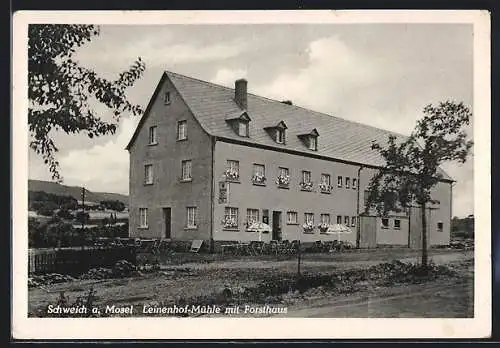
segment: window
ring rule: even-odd
[[[438,222],[437,224],[437,228],[438,232],[443,232],[443,222]]]
[[[147,228],[148,226],[148,215],[147,217],[148,209],[146,208],[139,208],[139,213],[140,217],[139,222],[139,227],[142,228]]]
[[[285,142],[285,130],[283,129],[278,128],[276,131],[276,142],[282,144],[286,143]]]
[[[187,207],[187,222],[186,227],[189,228],[196,228],[197,226],[197,208],[195,207]]]
[[[322,184],[328,187],[331,185],[331,178],[329,174],[321,174],[321,184]]]
[[[311,181],[311,172],[307,171],[302,171],[302,182],[305,183],[310,183]]]
[[[279,167],[278,171],[278,175],[276,179],[276,184],[279,186],[277,187],[288,188],[289,186],[290,179],[289,174],[289,169],[284,167]]]
[[[238,132],[239,136],[242,136],[247,137],[248,135],[248,122],[242,121],[239,122]]]
[[[252,223],[260,221],[259,220],[259,210],[257,209],[247,209],[247,224],[249,227]]]
[[[389,219],[387,218],[382,218],[382,228],[389,228]]]
[[[337,185],[338,187],[342,187],[343,183],[343,181],[342,176],[338,176],[337,181]]]
[[[187,121],[185,120],[181,120],[183,121],[178,121],[177,128],[177,140],[186,140],[187,138]]]
[[[227,160],[227,166],[225,174],[226,174],[226,178],[230,180],[235,180],[235,181],[239,180],[239,161],[231,160]]]
[[[355,189],[357,188],[357,180],[358,179],[354,178],[352,180],[352,188]]]
[[[311,172],[307,171],[302,171],[302,180],[299,184],[299,187],[300,185],[302,191],[312,191],[313,185],[312,181],[311,180]]]
[[[356,225],[356,218],[357,217],[353,216],[351,218],[351,227],[355,227]]]
[[[166,105],[170,104],[171,100],[170,96],[170,92],[165,92],[164,97],[164,104]]]
[[[329,225],[330,223],[330,214],[321,214],[320,218],[320,222],[321,224],[325,224]]]
[[[345,216],[344,219],[344,225],[349,226],[350,220],[349,216]]]
[[[153,166],[152,164],[148,164],[144,166],[145,170],[144,175],[144,183],[147,184],[153,184]]]
[[[307,224],[314,224],[314,214],[312,213],[305,213],[304,216],[304,222]]]
[[[309,147],[310,150],[312,150],[316,151],[317,149],[317,138],[314,136],[310,136]]]
[[[395,219],[394,222],[394,229],[400,229],[401,227],[401,220],[399,219]]]
[[[238,227],[238,208],[230,207],[226,207],[225,209],[225,213],[223,223],[223,227],[226,228],[230,228],[234,229]]]
[[[297,212],[296,212],[291,211],[287,212],[287,224],[298,224],[298,216]]]
[[[255,164],[254,163],[253,168],[252,180],[254,184],[259,184],[264,185],[266,180],[265,175],[265,166],[261,164]]]
[[[149,144],[152,145],[157,144],[157,126],[151,126],[149,129]]]
[[[184,160],[183,162],[182,160],[181,179],[183,181],[188,181],[192,180],[192,161],[190,160]]]
[[[350,179],[351,178],[347,177],[345,179],[345,187],[348,188],[350,187]]]

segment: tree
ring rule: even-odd
[[[458,103],[447,101],[434,106],[430,104],[423,109],[423,118],[419,120],[411,135],[405,141],[397,142],[395,136],[390,136],[385,147],[375,141],[372,145],[372,149],[377,151],[382,156],[386,163],[371,179],[368,188],[367,210],[375,207],[379,215],[385,215],[391,211],[397,212],[407,208],[414,204],[420,207],[422,228],[422,266],[427,267],[428,262],[427,247],[427,229],[426,210],[429,203],[438,203],[431,198],[431,190],[439,181],[442,177],[440,169],[441,164],[452,161],[465,162],[473,145],[472,141],[467,140],[465,128],[469,123],[472,116],[471,111],[462,102]]]
[[[30,146],[37,154],[41,154],[54,180],[62,181],[55,154],[58,150],[51,136],[51,130],[61,130],[68,134],[85,132],[90,138],[108,134],[114,134],[121,114],[127,112],[137,115],[142,113],[140,106],[134,105],[128,101],[125,93],[127,88],[132,86],[142,75],[146,67],[140,57],[128,70],[119,74],[116,80],[112,81],[100,77],[91,69],[85,68],[72,59],[75,49],[92,40],[92,38],[99,35],[99,27],[92,25],[42,24],[31,24],[28,29],[28,98],[30,102],[28,113],[28,123],[31,137]],[[102,103],[114,112],[112,121],[104,121],[96,114],[91,105],[95,101]]]

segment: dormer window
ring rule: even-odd
[[[319,135],[319,134],[316,129],[314,129],[310,132],[305,134],[302,134],[298,135],[299,138],[309,150],[317,151],[317,146],[318,144],[317,139]]]
[[[312,150],[316,151],[317,149],[317,138],[312,136],[311,136],[309,140],[309,149]]]
[[[266,127],[264,129],[275,142],[279,144],[285,144],[286,142],[286,131],[287,127],[284,121],[280,121],[276,126]]]
[[[277,129],[276,132],[276,142],[282,144],[284,143],[285,139],[285,130],[283,129]]]
[[[240,121],[239,123],[239,127],[238,132],[239,136],[242,136],[247,137],[248,135],[248,122]]]
[[[226,117],[226,121],[231,127],[235,133],[242,137],[249,137],[249,126],[250,118],[246,112],[240,112],[233,114],[229,115]]]

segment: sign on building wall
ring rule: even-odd
[[[228,202],[228,186],[227,182],[223,181],[220,181],[219,184],[219,204],[223,204]]]

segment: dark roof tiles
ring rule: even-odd
[[[242,114],[242,110],[238,106],[234,100],[234,89],[229,88],[167,71],[167,75],[183,98],[192,112],[206,132],[214,136],[240,140],[257,144],[283,148],[283,144],[277,144],[269,135],[264,128],[275,126],[282,121],[286,122],[287,127],[286,143],[285,147],[292,150],[305,153],[311,153],[300,140],[297,135],[309,133],[315,128],[319,134],[317,150],[313,153],[330,158],[374,166],[384,166],[384,160],[377,152],[371,149],[372,142],[386,143],[389,135],[393,135],[400,140],[404,140],[406,136],[370,126],[336,117],[248,93],[248,103],[247,112],[251,120],[249,127],[249,138],[242,138],[236,134],[226,121],[227,117]],[[452,180],[442,169],[443,179]]]

